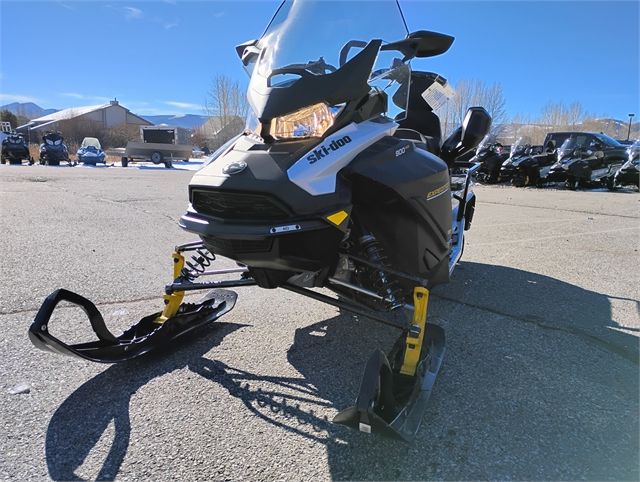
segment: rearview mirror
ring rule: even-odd
[[[430,31],[417,31],[409,34],[405,39],[383,45],[380,50],[397,50],[404,54],[406,60],[416,57],[420,58],[436,56],[445,53],[451,46],[455,38],[448,35]]]
[[[260,49],[256,46],[259,41],[254,39],[243,43],[235,47],[237,54],[241,60],[244,66],[246,66],[259,55]]]

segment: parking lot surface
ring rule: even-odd
[[[260,480],[389,479],[562,479],[639,480],[638,380],[640,195],[636,191],[610,192],[478,186],[476,215],[454,281],[433,291],[429,320],[446,328],[448,352],[415,445],[409,446],[349,431],[329,423],[337,411],[353,403],[366,359],[375,347],[390,348],[395,335],[390,329],[283,290],[240,289],[237,307],[220,321],[168,354],[114,366],[94,364],[35,350],[27,338],[27,329],[45,296],[63,286],[94,300],[115,333],[161,307],[162,286],[170,280],[172,246],[193,239],[175,223],[187,203],[187,185],[192,173],[177,170],[95,169],[1,166],[0,173],[0,230],[3,248],[0,306],[0,408],[1,414],[0,479],[40,480],[47,479]],[[77,341],[93,337],[85,317],[73,308],[62,308],[51,324],[51,332]],[[10,394],[20,384],[28,384],[30,393]]]

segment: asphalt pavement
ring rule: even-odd
[[[365,361],[375,347],[390,348],[396,334],[390,329],[286,291],[241,287],[234,311],[169,353],[119,365],[95,364],[36,350],[28,340],[27,329],[45,296],[63,286],[94,300],[115,333],[161,307],[162,288],[170,280],[172,246],[194,239],[176,225],[186,205],[190,171],[109,167],[99,169],[0,166],[0,237],[2,244],[0,311],[0,479],[239,480],[425,480],[429,479],[558,480],[639,480],[639,274],[640,194],[634,190],[618,192],[478,186],[476,216],[452,283],[434,289],[429,320],[446,328],[446,359],[414,446],[352,432],[329,423],[337,411],[353,403]],[[62,307],[50,325],[52,333],[77,341],[91,338],[92,331],[79,309]]]

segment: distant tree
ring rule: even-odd
[[[15,114],[8,110],[3,110],[1,111],[0,112],[0,121],[7,122],[11,123],[11,127],[15,129],[19,125],[17,116]]]
[[[244,119],[248,111],[248,105],[245,93],[239,82],[224,75],[216,75],[213,80],[205,101],[205,109],[209,116],[214,116],[219,119],[223,127],[235,121],[239,117]]]
[[[461,80],[455,87],[456,95],[453,100],[453,108],[454,121],[459,125],[463,120],[469,107],[479,106],[485,108],[492,117],[492,128],[491,133],[497,136],[503,124],[506,120],[506,102],[501,84],[495,83],[489,85],[479,80]]]
[[[213,79],[205,100],[205,110],[210,118],[198,131],[198,137],[205,138],[207,144],[210,149],[216,148],[244,130],[245,120],[249,108],[246,98],[245,90],[238,81],[223,75],[217,75]]]

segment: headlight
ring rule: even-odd
[[[509,160],[505,160],[502,164],[503,167],[507,167],[507,166],[511,165],[512,161],[508,159]]]
[[[301,109],[293,113],[272,119],[270,133],[275,139],[296,139],[312,137],[321,137],[333,124],[335,119],[341,108],[331,107],[323,103],[319,103]]]

